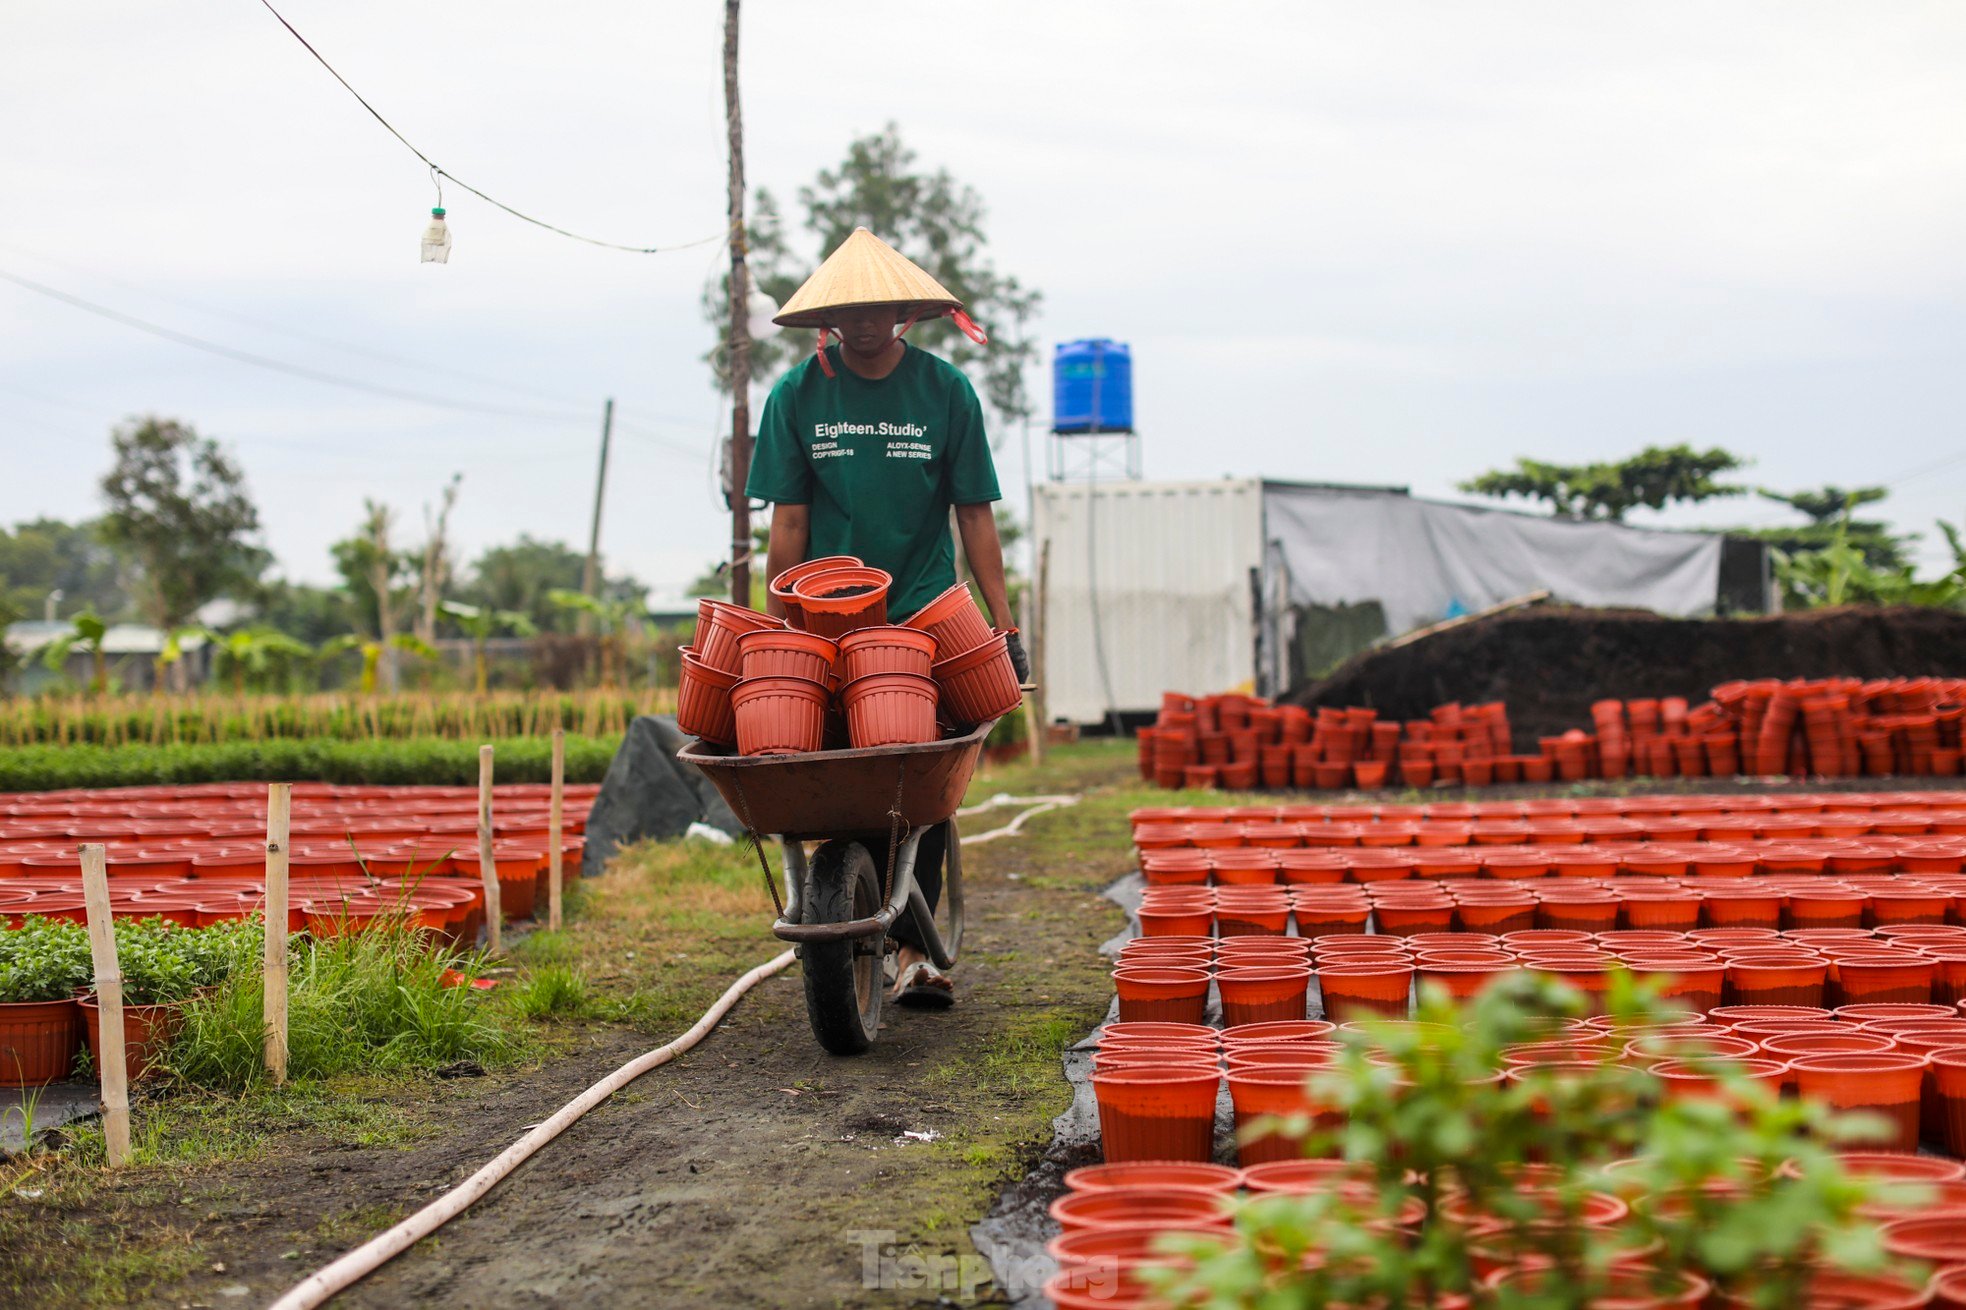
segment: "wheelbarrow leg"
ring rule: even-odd
[[[954,967],[960,951],[964,927],[964,898],[959,835],[954,817],[945,821],[943,847],[944,857],[942,897],[948,909],[950,931],[945,943],[917,879],[918,865],[911,864],[906,870],[910,883],[907,913],[924,952],[938,969],[946,970]]]

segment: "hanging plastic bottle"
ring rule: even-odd
[[[423,233],[421,243],[421,262],[447,263],[452,244],[452,238],[445,219],[446,211],[442,206],[432,208],[430,221]]]

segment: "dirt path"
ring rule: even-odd
[[[1096,890],[1125,866],[1123,827],[1115,845],[1113,815],[1041,817],[1020,837],[966,851],[971,926],[954,1010],[939,1015],[887,1009],[883,1036],[869,1055],[845,1060],[822,1054],[807,1031],[798,966],[758,986],[704,1044],[588,1116],[458,1220],[332,1303],[338,1306],[858,1306],[967,1301],[991,1295],[966,1231],[1048,1141],[1050,1120],[1071,1098],[1056,1055],[1103,1015],[1110,987],[1095,948],[1122,920]],[[260,1306],[308,1272],[441,1193],[598,1077],[662,1039],[595,1025],[576,1054],[522,1075],[460,1079],[432,1092],[429,1136],[414,1146],[286,1153],[123,1194],[116,1223],[165,1227],[195,1255],[190,1273],[157,1286],[154,1305]],[[904,1262],[867,1277],[867,1232],[899,1243]],[[912,1275],[935,1268],[939,1289]],[[758,961],[779,949],[764,935]]]

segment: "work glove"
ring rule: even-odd
[[[1020,684],[1029,684],[1031,680],[1031,671],[1029,659],[1024,649],[1019,632],[1013,628],[1006,632],[1006,649]]]

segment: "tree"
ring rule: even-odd
[[[456,621],[473,643],[475,680],[477,693],[483,696],[488,690],[487,641],[500,628],[524,637],[536,635],[538,629],[527,615],[518,611],[483,608],[446,600],[441,606],[442,613]]]
[[[59,593],[55,609],[84,609],[113,620],[129,614],[129,598],[120,581],[121,566],[116,553],[100,536],[100,524],[89,522],[71,524],[57,519],[45,518],[17,523],[11,532],[0,528],[0,605],[19,618],[39,618],[46,612],[50,596]]]
[[[1867,567],[1892,574],[1908,567],[1905,551],[1917,534],[1899,536],[1883,521],[1858,519],[1853,516],[1859,506],[1881,502],[1889,496],[1886,487],[1867,487],[1848,490],[1833,485],[1785,494],[1758,487],[1756,495],[1794,508],[1809,521],[1801,525],[1731,529],[1728,534],[1752,538],[1791,556],[1828,548],[1838,540],[1860,552]]]
[[[1745,460],[1719,447],[1700,452],[1684,444],[1669,447],[1649,447],[1623,461],[1564,466],[1521,457],[1513,470],[1492,470],[1457,485],[1463,492],[1500,498],[1515,496],[1548,502],[1557,518],[1621,522],[1628,511],[1641,506],[1657,510],[1673,503],[1696,503],[1713,498],[1743,494],[1744,488],[1715,481],[1718,476],[1745,467]]]
[[[547,597],[551,603],[566,610],[592,617],[599,632],[601,656],[601,684],[606,687],[614,687],[618,671],[625,671],[627,630],[630,624],[637,622],[644,610],[641,599],[613,599],[592,597],[578,591],[555,590]]]
[[[449,554],[448,523],[460,489],[462,474],[455,472],[443,491],[439,507],[434,516],[428,503],[424,507],[426,538],[421,554],[417,590],[417,606],[416,635],[427,644],[436,640],[436,619],[443,592],[451,580],[453,562]]]
[[[200,607],[230,589],[250,587],[264,570],[271,557],[251,539],[259,527],[259,517],[246,489],[242,471],[214,441],[199,437],[190,426],[152,416],[113,432],[114,465],[100,483],[108,508],[99,528],[105,541],[125,552],[136,566],[134,592],[141,615],[160,631],[169,632],[189,623]]]
[[[296,582],[276,578],[263,582],[255,589],[250,602],[258,626],[279,631],[309,646],[316,646],[359,625],[354,600],[347,590]]]
[[[1756,488],[1756,494],[1766,499],[1790,506],[1816,524],[1826,524],[1837,518],[1849,518],[1858,507],[1883,501],[1889,494],[1887,488],[1875,486],[1846,490],[1830,484],[1818,489],[1807,489],[1785,494],[1765,488]]]
[[[87,687],[90,694],[99,695],[107,690],[106,652],[103,646],[108,624],[92,612],[85,611],[73,618],[71,631],[55,638],[42,651],[42,661],[47,668],[58,673],[62,672],[71,653],[81,651],[90,656],[91,672]]]
[[[418,566],[418,558],[392,548],[393,510],[377,501],[365,500],[365,516],[357,534],[330,547],[337,567],[365,619],[373,617],[373,632],[380,650],[382,685],[392,693],[400,689],[400,675],[394,652],[403,647],[395,641],[399,626],[399,616],[409,599],[408,584]]]
[[[1041,294],[996,269],[986,254],[985,207],[979,194],[943,169],[926,173],[891,122],[883,131],[852,141],[839,167],[824,170],[798,193],[806,229],[816,236],[820,259],[843,243],[856,227],[866,226],[946,286],[991,335],[987,345],[974,344],[945,318],[916,326],[910,337],[981,378],[979,392],[1004,423],[1015,422],[1033,411],[1023,372],[1035,356],[1035,345],[1023,329],[1041,303]],[[801,261],[791,252],[776,199],[762,188],[755,195],[755,217],[746,225],[751,283],[782,304],[809,275],[817,260]],[[811,350],[811,337],[801,333],[769,337],[753,342],[753,375],[767,379]],[[728,318],[727,283],[721,276],[707,286],[701,302],[721,342]],[[718,346],[709,356],[720,389],[729,389]]]
[[[472,564],[468,582],[457,590],[462,600],[478,607],[523,612],[541,632],[573,632],[576,612],[554,605],[548,597],[555,590],[580,591],[585,555],[560,542],[540,540],[523,533],[512,544],[487,548]],[[648,588],[629,575],[608,576],[604,571],[600,592],[605,598],[641,600]]]

